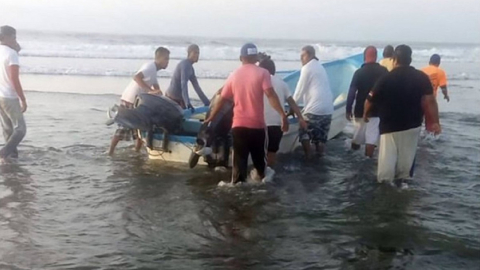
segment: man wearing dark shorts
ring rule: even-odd
[[[282,131],[288,131],[288,121],[286,115],[272,86],[270,75],[267,70],[259,67],[256,64],[258,57],[257,47],[254,44],[248,43],[241,48],[241,56],[242,66],[233,72],[227,80],[224,86],[219,101],[215,104],[210,117],[204,121],[208,123],[216,116],[222,107],[225,100],[229,100],[233,99],[234,105],[234,114],[232,127],[233,143],[233,168],[231,185],[246,181],[247,177],[248,161],[249,156],[251,156],[255,169],[253,174],[256,181],[266,180],[265,144],[266,138],[265,130],[264,107],[264,94],[268,97],[270,103],[281,117]],[[225,185],[225,182],[221,182],[220,185]]]
[[[283,134],[281,127],[281,119],[278,114],[269,103],[267,99],[264,100],[265,116],[265,120],[267,127],[268,141],[267,152],[267,163],[271,168],[275,164],[276,158],[276,154],[279,148]],[[259,66],[268,70],[271,75],[272,85],[278,97],[283,109],[286,101],[297,116],[302,129],[306,129],[307,125],[297,105],[293,99],[289,88],[282,78],[275,76],[276,70],[275,64],[269,57],[259,62]]]
[[[324,150],[324,146],[328,139],[328,135],[334,109],[333,102],[333,95],[331,91],[327,74],[325,69],[315,56],[315,49],[311,46],[305,46],[302,50],[301,55],[301,59],[303,66],[301,70],[300,77],[293,98],[297,104],[304,104],[303,113],[304,117],[308,124],[308,129],[299,129],[299,139],[304,149],[307,159],[311,158],[311,144],[315,145],[317,154],[323,155]]]

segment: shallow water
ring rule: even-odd
[[[28,92],[30,108],[27,115],[28,135],[20,148],[20,158],[16,163],[0,166],[0,269],[478,269],[480,262],[480,155],[480,124],[478,108],[462,109],[462,103],[440,104],[444,111],[441,115],[444,132],[438,141],[422,141],[418,152],[416,177],[407,190],[375,184],[375,161],[363,158],[361,152],[351,153],[346,147],[347,134],[329,142],[327,157],[310,163],[303,163],[300,154],[282,156],[274,185],[227,190],[217,188],[216,183],[229,177],[228,173],[215,173],[203,168],[188,170],[187,166],[148,161],[144,155],[134,153],[130,144],[122,144],[113,159],[104,155],[115,127],[104,127],[105,107],[117,101],[118,96]],[[452,92],[452,99],[479,104],[479,85],[467,86]]]

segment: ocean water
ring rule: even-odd
[[[0,269],[479,269],[480,261],[480,96],[479,45],[463,44],[414,44],[414,66],[423,67],[431,53],[439,53],[445,57],[442,66],[448,74],[451,103],[439,99],[443,133],[437,141],[422,140],[418,149],[416,177],[407,190],[375,184],[375,161],[363,158],[360,152],[351,153],[346,145],[351,134],[351,126],[336,139],[329,142],[326,157],[310,163],[303,162],[299,153],[281,156],[274,185],[226,190],[216,188],[218,181],[228,179],[230,173],[216,173],[200,167],[190,170],[186,165],[147,160],[145,153],[136,154],[131,143],[122,143],[113,159],[105,154],[115,127],[105,127],[106,108],[116,102],[133,72],[148,59],[155,47],[162,45],[171,48],[173,60],[168,69],[159,73],[162,89],[168,86],[168,77],[190,42],[200,43],[201,61],[195,66],[204,90],[210,95],[222,84],[224,79],[238,64],[238,49],[244,41],[200,38],[189,38],[31,33],[17,34],[22,46],[22,80],[27,91],[29,109],[26,115],[28,134],[21,146],[19,161],[0,166]],[[341,42],[257,40],[261,50],[271,53],[281,70],[299,68],[298,52],[303,44],[316,44],[322,60],[336,59],[360,52],[366,44]]]

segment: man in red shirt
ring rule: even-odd
[[[225,101],[233,99],[234,105],[234,114],[232,127],[233,143],[233,168],[231,185],[245,181],[247,177],[248,158],[250,154],[259,179],[253,180],[260,180],[265,177],[266,163],[265,159],[266,133],[266,128],[264,116],[264,95],[266,95],[271,105],[280,115],[282,119],[282,131],[288,131],[288,122],[287,117],[272,86],[270,74],[267,70],[257,66],[258,54],[257,47],[251,43],[247,43],[241,49],[241,54],[240,59],[243,65],[233,72],[227,80],[223,88],[219,102],[216,103],[209,118],[204,121],[209,123],[219,111]]]

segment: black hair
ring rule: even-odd
[[[189,54],[194,51],[199,51],[199,46],[196,44],[192,44],[190,45],[189,45],[187,49],[187,53]]]
[[[394,53],[394,60],[395,58],[397,64],[400,65],[404,66],[408,66],[411,64],[412,60],[412,49],[407,45],[400,45],[396,47]]]
[[[4,25],[0,27],[0,40],[4,40],[2,39],[7,36],[11,36],[16,35],[16,29],[8,25]]]
[[[433,54],[431,57],[429,62],[430,64],[439,66],[441,62],[441,58],[440,55],[436,54]]]
[[[265,68],[264,69],[268,70],[271,75],[275,75],[276,71],[276,67],[274,61],[271,60],[270,57],[260,60],[259,67]]]
[[[163,47],[158,47],[155,52],[155,57],[164,56],[171,54],[169,53],[171,52],[167,49]]]
[[[383,57],[385,58],[389,58],[393,57],[394,53],[394,49],[392,45],[388,45],[384,48],[383,53]]]

